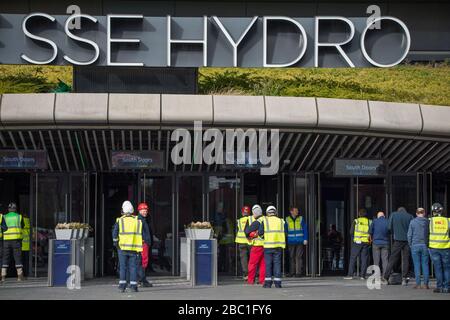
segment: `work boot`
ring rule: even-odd
[[[437,288],[432,291],[435,293],[442,293],[442,289],[441,288]]]
[[[271,288],[272,284],[272,281],[265,281],[263,287],[264,288]]]
[[[276,288],[282,288],[281,281],[275,281],[274,283]]]
[[[408,278],[404,278],[402,281],[402,286],[408,286],[409,279]]]
[[[17,281],[22,282],[20,281],[24,281],[23,269],[21,268],[17,268]]]
[[[153,287],[153,286],[150,282],[146,281],[143,281],[142,284],[143,287]]]
[[[120,285],[118,286],[119,292],[124,293],[126,289],[126,285]]]
[[[138,288],[137,285],[134,285],[130,287],[131,291],[134,292],[138,292]]]

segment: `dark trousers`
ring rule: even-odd
[[[129,281],[131,287],[137,287],[137,267],[136,262],[139,254],[133,251],[119,250],[118,251],[120,270],[120,276],[119,287],[127,287],[127,274],[129,271]]]
[[[240,261],[243,275],[246,276],[248,275],[248,268],[249,252],[250,246],[246,244],[239,244],[238,246],[240,258]]]
[[[381,260],[382,267],[384,273],[387,268],[389,256],[389,246],[388,244],[384,245],[377,245],[373,244],[372,249],[374,264],[375,265],[380,266],[380,260]]]
[[[289,272],[292,274],[301,275],[303,272],[303,263],[304,245],[302,244],[290,244],[288,245],[289,255]]]
[[[23,267],[22,262],[22,249],[21,251],[22,244],[22,240],[4,240],[3,243],[3,257],[2,268],[8,268],[10,263],[11,257],[11,252],[15,263],[15,267],[17,268],[21,268]]]
[[[266,266],[266,270],[265,279],[266,282],[272,282],[272,276],[275,284],[281,283],[281,276],[282,254],[282,248],[264,248],[264,258]]]
[[[29,252],[31,251],[22,251],[22,255],[23,269],[23,275],[26,277],[28,277],[29,271]]]
[[[393,243],[390,257],[388,263],[387,267],[384,273],[384,279],[388,280],[399,260],[401,257],[402,265],[402,277],[405,278],[407,277],[409,271],[410,257],[410,249],[409,245],[407,241],[399,241],[395,240]]]
[[[369,253],[369,245],[364,243],[359,244],[355,243],[352,243],[350,259],[348,272],[348,276],[354,276],[355,266],[358,257],[360,257],[361,264],[360,275],[361,277],[365,277],[366,275],[368,261]]]

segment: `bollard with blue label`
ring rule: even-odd
[[[191,244],[191,280],[192,286],[217,286],[217,239],[212,239],[210,240],[190,240],[194,243]]]
[[[48,277],[48,286],[66,286],[67,280],[69,276],[67,270],[71,263],[72,244],[71,240],[55,240],[51,239],[49,243],[49,252]]]

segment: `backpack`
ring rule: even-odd
[[[401,285],[402,283],[402,275],[399,273],[392,273],[389,278],[389,282],[388,280],[389,285]]]

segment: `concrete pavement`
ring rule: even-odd
[[[396,286],[383,286],[379,289],[369,290],[363,280],[345,280],[335,277],[288,279],[284,280],[282,289],[264,289],[258,285],[250,286],[245,284],[237,278],[221,278],[218,287],[214,288],[203,287],[193,288],[185,279],[168,277],[166,278],[149,278],[155,285],[151,288],[141,288],[139,293],[120,293],[117,289],[117,280],[112,278],[103,278],[91,280],[82,283],[81,289],[70,290],[65,287],[47,287],[46,279],[30,279],[22,283],[18,283],[13,279],[8,279],[6,283],[0,287],[0,300],[34,299],[93,300],[97,299],[118,300],[157,300],[161,299],[172,300],[299,300],[305,299],[320,300],[388,300],[445,299],[450,300],[450,294],[438,294],[428,290],[412,288],[412,282],[408,287]]]

